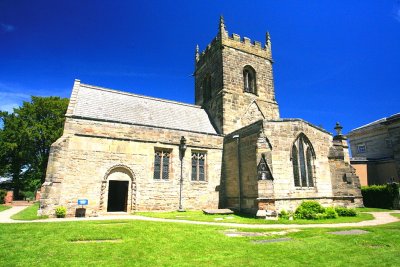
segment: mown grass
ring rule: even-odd
[[[357,208],[355,209],[359,212],[390,212],[394,210],[389,209],[377,208],[373,208],[365,207],[363,208]]]
[[[40,223],[0,224],[0,265],[9,266],[400,266],[400,257],[398,257],[400,249],[400,222],[381,226],[357,228],[370,232],[363,235],[333,235],[328,232],[345,229],[306,229],[283,236],[251,237],[229,237],[224,235],[225,227],[195,225],[125,220],[127,221],[100,221]],[[254,244],[252,240],[277,238],[290,237],[289,241],[278,243]],[[113,240],[117,242],[73,242],[81,241],[106,240]],[[256,230],[258,231],[269,232],[268,230]]]
[[[285,219],[273,220],[257,219],[251,216],[227,215],[207,215],[200,211],[190,211],[182,212],[174,211],[172,212],[136,212],[135,215],[139,215],[149,217],[172,219],[195,221],[213,222],[232,223],[255,224],[324,224],[341,223],[358,222],[366,220],[373,220],[373,215],[364,213],[360,213],[355,217],[340,217],[336,219],[312,220],[283,220]]]
[[[9,206],[1,205],[0,203],[0,212],[8,209],[12,207]]]
[[[49,217],[47,216],[37,216],[37,212],[39,208],[39,203],[37,202],[30,206],[24,209],[18,213],[12,216],[11,215],[11,219],[18,220],[31,220],[44,219]]]

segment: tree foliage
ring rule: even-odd
[[[65,119],[64,115],[68,105],[68,99],[56,97],[40,97],[32,96],[30,102],[24,102],[21,107],[14,109],[14,113],[0,112],[0,116],[3,126],[0,130],[0,176],[11,177],[15,196],[18,198],[20,190],[32,191],[44,182],[49,154],[51,144],[57,140],[62,134]]]

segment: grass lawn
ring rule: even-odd
[[[0,212],[8,209],[12,207],[9,206],[1,205],[0,203]]]
[[[257,237],[229,237],[223,234],[228,228],[212,226],[136,221],[100,221],[41,223],[0,224],[0,253],[1,265],[8,266],[400,266],[400,241],[400,222],[376,227],[356,228],[370,232],[363,235],[333,235],[327,232],[344,229],[307,229],[282,235],[276,235]],[[278,238],[292,238],[287,242],[255,244],[254,240]],[[256,230],[265,233],[270,231]],[[101,240],[109,242],[99,242]]]
[[[253,217],[246,217],[235,215],[206,215],[201,211],[191,211],[181,212],[176,211],[172,212],[136,212],[135,215],[139,215],[149,217],[184,220],[213,222],[232,223],[259,224],[329,224],[336,223],[353,222],[357,222],[367,220],[373,220],[373,215],[364,213],[359,213],[357,217],[340,217],[336,219],[314,220],[294,220],[292,221],[280,219],[278,220],[272,220],[256,219]]]
[[[36,203],[31,206],[30,206],[16,214],[12,216],[11,215],[11,219],[18,220],[31,220],[44,219],[49,217],[47,216],[37,216],[37,212],[39,207],[39,203],[37,201]]]
[[[362,212],[389,212],[394,211],[390,209],[376,208],[371,208],[365,207],[363,208],[356,208],[357,211]]]

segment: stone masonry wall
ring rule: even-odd
[[[52,147],[41,205],[44,209],[45,214],[53,215],[55,207],[59,205],[67,206],[69,215],[73,215],[74,211],[77,207],[77,199],[82,198],[90,199],[87,214],[107,211],[107,197],[108,187],[107,183],[108,179],[129,181],[128,204],[127,210],[177,210],[179,202],[179,184],[180,174],[179,143],[181,136],[185,136],[188,146],[183,163],[183,208],[190,209],[217,208],[219,202],[217,188],[220,183],[222,152],[222,137],[215,135],[211,135],[164,129],[104,122],[98,122],[71,118],[67,118],[64,135]],[[153,180],[155,148],[167,149],[171,151],[169,180],[165,181]],[[207,153],[206,168],[207,182],[195,182],[190,180],[191,174],[191,151],[203,151]]]
[[[259,57],[255,55],[246,53],[231,47],[226,47],[223,51],[223,65],[224,89],[226,92],[224,99],[224,133],[229,133],[235,130],[239,129],[256,121],[262,119],[274,120],[279,119],[279,109],[275,99],[275,95],[273,83],[272,63],[267,59]],[[256,71],[256,83],[257,95],[250,93],[244,91],[243,69],[246,65],[250,65]]]
[[[257,124],[255,127],[249,127],[237,131],[233,134],[226,136],[224,142],[224,160],[226,168],[224,170],[224,176],[226,183],[225,187],[227,204],[228,207],[238,209],[239,207],[239,194],[241,194],[241,208],[248,211],[254,209],[257,205],[258,190],[257,171],[257,161],[256,144],[258,136],[258,129]],[[239,148],[240,158],[238,162],[238,150]],[[240,173],[241,177],[239,177],[239,165],[240,163]],[[238,138],[234,138],[233,135],[238,135]],[[239,187],[239,182],[241,179],[241,184]]]
[[[209,45],[207,51],[202,57],[200,61],[196,62],[195,77],[195,104],[202,106],[207,112],[218,132],[222,134],[223,128],[223,118],[222,114],[223,108],[222,104],[223,92],[222,93],[223,85],[223,75],[221,46],[215,44],[213,45]],[[207,101],[204,100],[204,95],[203,80],[208,76],[210,76],[211,86],[211,98]],[[214,39],[214,43],[216,42]]]
[[[301,201],[314,199],[323,202],[323,199],[332,197],[332,186],[330,176],[330,169],[328,159],[329,148],[333,139],[330,134],[301,120],[282,120],[280,121],[264,121],[263,126],[265,135],[269,140],[272,147],[272,165],[274,181],[274,193],[276,210],[291,209]],[[291,159],[291,148],[300,133],[306,134],[314,149],[316,156],[314,163],[315,168],[314,187],[310,188],[297,188],[294,184],[293,167]]]
[[[334,205],[343,206],[355,207],[359,207],[363,205],[361,191],[361,186],[359,177],[355,174],[355,168],[351,166],[348,154],[348,149],[347,138],[341,134],[334,136],[332,145],[328,156],[329,160],[332,183],[332,188],[334,199]]]
[[[237,154],[237,139],[233,138],[234,134],[240,136],[240,150],[241,172],[243,181],[242,188],[242,206],[244,210],[252,211],[261,208],[280,210],[294,210],[303,200],[316,200],[325,205],[330,205],[333,200],[330,166],[328,156],[332,142],[332,136],[327,132],[300,120],[287,120],[271,121],[263,120],[227,135],[224,141],[224,174],[227,202],[225,206],[239,208],[239,178]],[[314,187],[310,188],[298,188],[294,186],[293,169],[291,158],[291,147],[301,133],[305,134],[313,146],[316,156],[314,163],[315,168]],[[257,164],[261,157],[263,152],[273,177],[273,182],[267,181],[258,181],[257,172]],[[265,140],[264,144],[260,144],[261,139]]]
[[[279,118],[279,109],[275,97],[272,68],[271,43],[267,34],[266,46],[262,47],[260,42],[255,41],[253,44],[246,36],[243,40],[236,33],[229,37],[222,20],[219,33],[201,54],[196,50],[195,80],[196,96],[196,104],[204,107],[220,133],[228,134],[261,119],[272,119],[274,120]],[[256,94],[249,93],[244,91],[244,87],[243,68],[248,65],[256,71]],[[211,75],[211,84],[212,90],[211,99],[205,103],[203,96],[203,80],[207,75]]]

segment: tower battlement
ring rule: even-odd
[[[232,48],[241,51],[261,57],[267,59],[272,62],[272,55],[270,35],[267,31],[266,38],[264,46],[261,41],[252,41],[250,38],[246,37],[241,38],[240,34],[232,33],[229,37],[229,34],[224,23],[224,19],[221,15],[219,25],[219,31],[217,35],[207,46],[202,52],[199,51],[199,47],[197,45],[195,56],[196,63],[201,65],[201,61],[202,61],[210,55],[213,50],[226,47]]]

